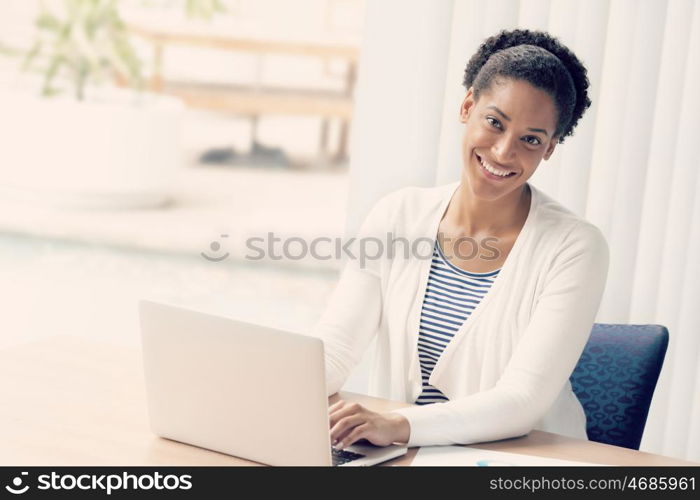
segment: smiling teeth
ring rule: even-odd
[[[507,171],[499,170],[493,167],[487,163],[481,158],[480,162],[488,172],[492,173],[492,174],[504,177],[512,173],[511,171]]]

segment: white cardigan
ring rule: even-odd
[[[602,297],[608,269],[608,246],[600,230],[532,186],[531,207],[525,223],[491,289],[448,344],[428,380],[451,400],[447,402],[394,410],[407,418],[410,425],[410,446],[466,444],[520,436],[536,429],[587,439],[585,414],[568,381],[587,341]],[[430,266],[432,252],[440,221],[459,182],[431,188],[406,187],[385,196],[374,205],[358,233],[358,238],[375,237],[387,242],[387,234],[414,243],[417,252],[405,258],[403,247],[397,242],[393,259],[386,251],[380,259],[348,261],[325,310],[314,331],[324,340],[327,394],[338,392],[375,335],[377,346],[370,378],[370,395],[410,403],[414,402],[423,388],[417,349],[420,314]],[[352,248],[359,253],[359,239]]]

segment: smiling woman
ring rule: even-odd
[[[569,50],[548,33],[525,30],[503,31],[485,41],[468,63],[463,77],[466,93],[459,108],[463,125],[461,181],[433,188],[403,188],[384,197],[373,207],[360,230],[358,241],[391,233],[394,238],[432,245],[425,260],[421,251],[402,259],[389,252],[363,266],[350,260],[315,331],[325,343],[328,394],[338,391],[372,339],[377,336],[377,352],[370,382],[371,395],[418,404],[389,414],[375,414],[358,405],[335,404],[330,410],[331,438],[341,448],[363,438],[381,446],[399,441],[414,446],[480,442],[519,436],[538,429],[586,439],[586,418],[568,380],[588,339],[603,292],[608,266],[608,246],[600,230],[528,183],[542,161],[550,158],[590,105],[586,69]],[[459,245],[466,239],[492,242],[488,253],[475,252],[465,258]]]

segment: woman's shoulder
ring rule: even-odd
[[[541,237],[556,242],[560,245],[580,249],[594,247],[607,253],[607,242],[601,230],[593,223],[569,209],[561,203],[540,190],[533,188],[538,199],[536,217],[535,230],[539,232]]]
[[[404,237],[419,236],[427,234],[440,208],[456,188],[458,183],[433,187],[407,186],[392,190],[380,197],[373,205],[366,217],[357,235],[363,236],[384,234],[390,232]]]
[[[430,187],[418,186],[406,186],[391,191],[381,197],[375,204],[375,209],[381,211],[394,219],[409,219],[416,222],[424,217],[429,217],[434,212],[439,209],[455,190],[459,182]]]

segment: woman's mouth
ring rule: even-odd
[[[477,154],[475,152],[475,156],[480,166],[480,169],[484,174],[487,178],[495,180],[503,180],[516,175],[516,172],[495,167],[487,162]]]

